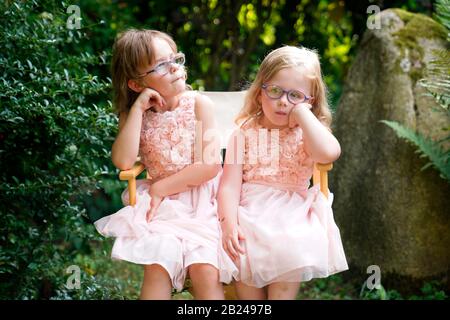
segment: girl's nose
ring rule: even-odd
[[[179,65],[175,63],[171,63],[170,66],[170,72],[173,73],[177,71],[180,66]]]
[[[280,97],[279,101],[279,105],[282,106],[286,106],[288,105],[287,94],[285,93]]]

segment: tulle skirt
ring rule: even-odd
[[[238,279],[246,284],[260,288],[274,282],[300,282],[307,281],[313,278],[323,278],[348,269],[338,227],[335,223],[331,206],[333,201],[333,194],[330,193],[328,199],[320,192],[318,184],[304,191],[297,191],[285,190],[266,185],[254,183],[243,183],[242,187],[240,205],[238,211],[238,221],[245,238],[241,243],[246,251],[237,262],[240,270]]]
[[[179,291],[182,290],[187,273],[187,269],[191,264],[200,263],[211,264],[219,270],[220,281],[228,283],[237,275],[238,269],[222,248],[220,228],[217,217],[217,206],[216,195],[220,174],[213,179],[185,192],[165,197],[152,220],[147,224],[146,219],[146,213],[149,209],[151,198],[148,192],[150,181],[146,180],[137,181],[137,199],[135,207],[128,205],[115,213],[97,220],[95,226],[99,233],[105,236],[116,238],[112,251],[112,258],[124,260],[143,265],[158,264],[167,270],[172,282],[173,287]],[[128,204],[128,193],[126,189],[122,195],[123,203]]]

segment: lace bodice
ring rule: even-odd
[[[195,116],[195,92],[189,91],[180,96],[179,105],[174,110],[161,113],[154,112],[150,110],[145,113],[143,117],[140,139],[139,153],[141,157],[141,161],[145,166],[150,179],[160,179],[171,175],[181,170],[188,165],[193,163],[194,152]]]
[[[264,128],[254,119],[247,121],[241,129],[245,136],[245,148],[243,170],[243,181],[271,185],[294,190],[306,190],[309,186],[309,182],[313,173],[313,161],[304,151],[302,135],[302,129],[298,127],[294,128],[276,129],[269,130]]]

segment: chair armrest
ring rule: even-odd
[[[328,171],[329,171],[333,168],[333,164],[329,163],[325,164],[316,163],[314,164],[313,179],[313,184],[315,185],[319,183],[320,183],[320,189],[323,194],[328,198],[329,193],[328,188]]]
[[[136,162],[132,168],[128,170],[126,170],[120,171],[119,175],[119,179],[122,180],[127,180],[135,178],[140,174],[142,173],[145,168],[144,164],[143,164],[140,162]]]
[[[136,177],[144,171],[145,167],[141,162],[136,162],[132,168],[128,170],[121,171],[119,174],[119,179],[122,180],[128,180],[129,204],[133,206],[136,204]]]

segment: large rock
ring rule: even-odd
[[[450,266],[450,193],[449,183],[440,177],[435,169],[419,170],[427,162],[415,153],[415,149],[404,140],[398,138],[391,128],[379,121],[384,119],[396,121],[433,139],[442,137],[442,128],[450,126],[449,119],[444,113],[432,111],[436,106],[433,98],[423,96],[424,90],[416,81],[423,76],[435,49],[443,49],[446,45],[446,30],[427,16],[390,8],[380,13],[381,30],[367,30],[360,44],[359,51],[349,72],[336,115],[334,132],[342,146],[342,157],[336,162],[330,178],[330,185],[335,195],[334,210],[337,222],[340,227],[350,270],[365,273],[368,266],[377,264],[381,270],[382,280],[400,279],[407,289],[420,281],[449,275]]]

